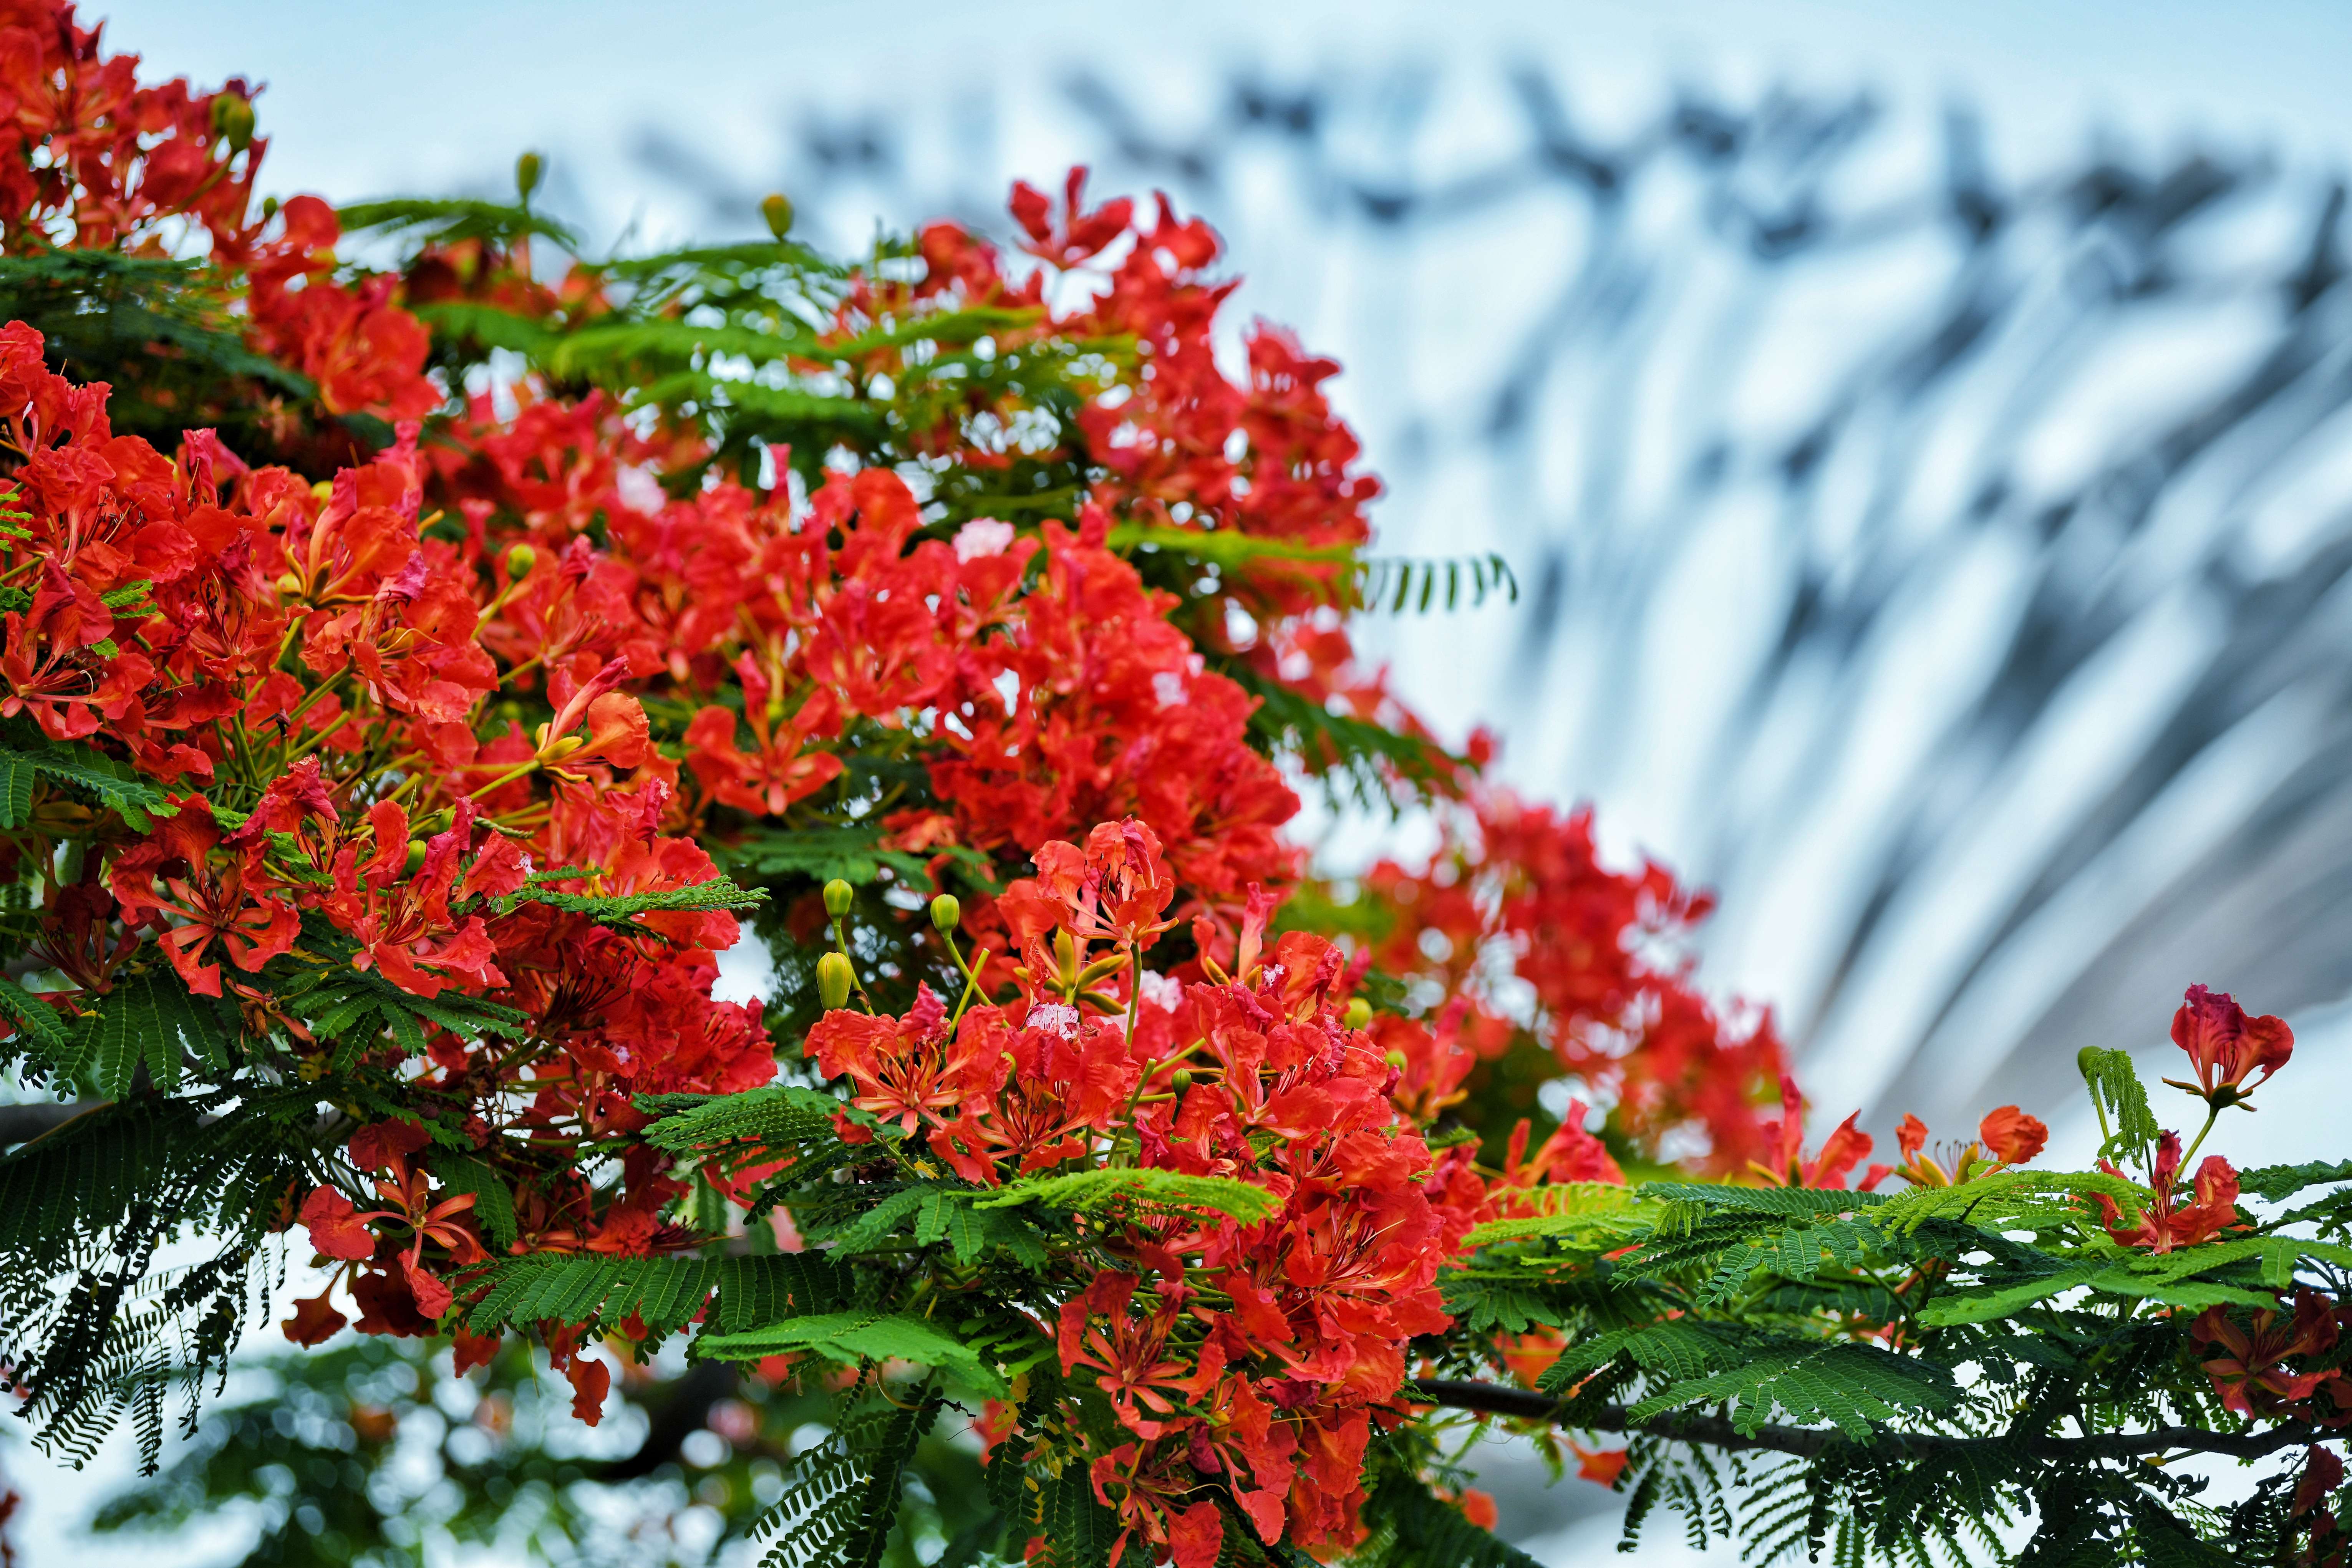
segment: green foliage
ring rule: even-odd
[[[398,237],[413,244],[445,246],[475,240],[503,247],[528,237],[544,237],[568,248],[579,244],[575,231],[523,205],[465,198],[400,198],[354,203],[338,209],[338,217],[344,234],[356,235],[372,231],[388,237]]]
[[[404,1051],[413,1056],[425,1051],[428,1027],[446,1028],[467,1039],[521,1036],[528,1023],[526,1016],[509,1006],[452,990],[428,999],[393,984],[373,969],[354,968],[352,959],[357,945],[315,915],[305,920],[304,948],[334,956],[333,961],[303,963],[290,958],[275,961],[270,977],[278,998],[321,1041],[339,1043],[336,1065],[344,1069],[387,1035]]]
[[[1100,1503],[1081,1468],[1069,1465],[1057,1476],[1040,1477],[1032,1514],[1023,1521],[1027,1532],[1044,1541],[1044,1552],[1037,1568],[1108,1568],[1109,1554],[1120,1533],[1117,1517]],[[1232,1521],[1227,1522],[1228,1542],[1235,1538]]]
[[[1491,593],[1502,595],[1507,603],[1517,603],[1519,591],[1515,575],[1503,556],[1491,552],[1486,555],[1441,559],[1373,558],[1361,561],[1356,568],[1355,591],[1360,605],[1402,614],[1408,608],[1423,615],[1437,607],[1451,612],[1462,606],[1466,584],[1469,607],[1481,606]]]
[[[569,894],[546,886],[551,875],[542,872],[526,886],[492,901],[499,913],[506,914],[525,904],[539,904],[583,915],[613,929],[642,933],[651,930],[638,918],[651,912],[731,910],[752,910],[766,900],[763,890],[740,889],[723,874],[699,883],[622,895]]]
[[[305,1179],[315,1100],[306,1092],[254,1090],[242,1097],[147,1098],[100,1108],[0,1159],[0,1362],[15,1369],[43,1450],[85,1459],[120,1415],[130,1415],[150,1464],[161,1447],[165,1391],[182,1386],[193,1419],[197,1376],[224,1365],[266,1281],[259,1252],[283,1196]],[[205,1235],[214,1248],[204,1259],[151,1279],[150,1265],[159,1247],[189,1233]]]
[[[87,1064],[101,1093],[117,1100],[132,1091],[143,1069],[146,1082],[169,1093],[180,1085],[184,1059],[191,1059],[200,1072],[216,1078],[230,1070],[235,1026],[223,1018],[216,1000],[193,995],[167,964],[117,975],[115,988],[103,998],[97,1011],[78,1019],[56,1064],[60,1074],[72,1075]],[[14,1010],[16,1005],[0,989],[0,1005]]]
[[[102,809],[112,811],[134,832],[147,832],[154,818],[176,814],[167,792],[127,763],[110,758],[83,742],[49,741],[31,721],[20,718],[0,723],[0,826],[19,827],[32,818],[35,780],[45,779],[63,787],[70,798],[88,798]]]
[[[2078,1063],[2106,1134],[2100,1156],[2111,1160],[2131,1160],[2144,1164],[2150,1159],[2161,1131],[2128,1053],[2087,1047],[2078,1054]]]
[[[2137,1224],[2148,1196],[2146,1187],[2101,1173],[2074,1173],[2014,1170],[1995,1173],[1952,1187],[1916,1187],[1893,1198],[1874,1216],[1883,1226],[1911,1232],[1932,1217],[1959,1221],[1995,1232],[2026,1231],[2061,1233],[2082,1229],[2093,1211],[2086,1199],[2101,1195],[2114,1203],[2121,1225]]]
[[[501,1252],[512,1247],[518,1238],[518,1226],[511,1192],[506,1181],[483,1161],[436,1149],[425,1157],[429,1171],[449,1193],[475,1196],[472,1216],[491,1247]]]
[[[1368,1538],[1344,1560],[1351,1568],[1422,1568],[1425,1564],[1446,1564],[1450,1568],[1536,1568],[1536,1560],[1467,1520],[1458,1507],[1435,1496],[1412,1467],[1384,1444],[1373,1454],[1361,1516]]]
[[[1265,749],[1294,758],[1309,775],[1318,780],[1336,806],[1350,801],[1370,809],[1394,810],[1398,787],[1441,795],[1464,764],[1431,739],[1350,715],[1332,712],[1287,686],[1268,679],[1244,662],[1213,658],[1210,667],[1237,682],[1258,701],[1250,720],[1250,734]]]
[[[1477,1252],[1444,1277],[1463,1331],[1491,1338],[1549,1326],[1570,1342],[1538,1382],[1563,1426],[1628,1434],[1629,1537],[1663,1504],[1681,1512],[1694,1543],[1727,1537],[1757,1563],[1804,1551],[1841,1563],[2084,1561],[2267,1563],[2292,1527],[2282,1508],[2223,1516],[2198,1505],[2189,1477],[2144,1463],[2164,1444],[2103,1451],[2102,1434],[2216,1431],[2220,1405],[2187,1331],[2203,1311],[2272,1312],[2298,1283],[2347,1278],[2352,1249],[2333,1241],[2246,1229],[2158,1255],[2112,1241],[2097,1199],[2137,1215],[2146,1190],[2105,1174],[2021,1171],[1887,1197],[1843,1192],[1652,1182],[1617,1197],[1567,1188],[1544,1215],[1487,1226],[1472,1237]],[[2284,1195],[2344,1178],[2339,1166],[2255,1173],[2264,1190]],[[2032,1517],[2039,1531],[2021,1554],[2003,1532]],[[2137,1132],[2128,1090],[2113,1089],[2108,1109]]]
[[[1155,1210],[1212,1212],[1247,1225],[1270,1217],[1279,1207],[1279,1201],[1263,1187],[1225,1178],[1197,1176],[1161,1169],[1103,1168],[1021,1178],[971,1201],[977,1209],[1001,1209],[1028,1205],[1074,1214],[1139,1213]]]
[[[694,1342],[694,1353],[706,1358],[751,1361],[785,1353],[809,1353],[833,1363],[855,1365],[897,1359],[932,1367],[975,1389],[992,1394],[1004,1392],[1004,1384],[973,1344],[913,1317],[877,1311],[851,1311],[786,1319],[735,1332],[704,1333]]]
[[[2352,1161],[2341,1162],[2315,1162],[2299,1164],[2259,1167],[2240,1173],[2240,1185],[2245,1194],[2274,1202],[2282,1201],[2313,1186],[2352,1182]]]
[[[899,1513],[904,1478],[918,1445],[940,1409],[941,1397],[927,1384],[908,1402],[889,1398],[877,1386],[871,1399],[850,1405],[837,1416],[832,1436],[801,1460],[790,1489],[756,1529],[758,1536],[778,1535],[778,1542],[762,1559],[762,1568],[878,1568]]]
[[[309,404],[316,391],[308,378],[247,349],[216,279],[201,262],[101,250],[64,248],[0,258],[0,319],[29,322],[42,332],[49,367],[80,382],[105,381],[113,390],[107,413],[116,433],[142,435],[167,453],[190,428],[215,427],[234,444],[257,436],[271,405]]]
[[[667,1257],[632,1258],[589,1255],[531,1255],[498,1262],[472,1283],[480,1293],[464,1315],[473,1332],[543,1323],[610,1331],[635,1315],[657,1342],[709,1308],[706,1327],[714,1324],[721,1334],[742,1333],[775,1321],[831,1311],[857,1303],[858,1289],[845,1270],[820,1254],[707,1258]]]
[[[855,823],[842,826],[795,829],[756,828],[724,845],[713,845],[713,857],[729,873],[756,879],[800,879],[820,883],[836,877],[860,885],[873,881],[882,868],[887,867],[910,886],[929,887],[928,863],[924,857],[877,847],[882,830],[877,823]]]

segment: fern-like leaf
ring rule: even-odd
[[[853,1410],[837,1418],[832,1436],[800,1460],[789,1489],[755,1528],[754,1536],[778,1535],[777,1544],[761,1559],[761,1568],[878,1568],[899,1512],[905,1470],[941,1405],[940,1395],[927,1384],[911,1402]]]
[[[1153,1210],[1215,1213],[1246,1225],[1267,1219],[1280,1208],[1279,1200],[1264,1188],[1234,1180],[1149,1168],[1101,1168],[1020,1179],[971,1200],[975,1208],[996,1209],[1030,1205],[1068,1213],[1135,1212]]]

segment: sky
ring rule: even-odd
[[[1046,176],[1084,150],[1047,89],[1063,71],[1082,67],[1119,83],[1170,127],[1189,124],[1226,67],[1253,60],[1275,77],[1433,61],[1464,71],[1539,61],[1567,86],[1575,112],[1602,125],[1634,123],[1678,80],[1740,93],[1777,80],[1829,91],[1866,85],[1892,102],[1917,106],[1962,96],[1984,109],[1996,157],[2026,167],[2107,134],[2158,145],[2191,140],[2270,148],[2294,166],[2336,167],[2352,147],[2352,95],[2344,92],[2342,62],[2352,56],[2352,6],[2296,0],[2226,6],[2178,0],[2005,0],[1870,5],[1822,0],[1399,4],[1203,0],[1180,6],[1114,6],[1067,0],[961,4],[612,4],[612,0],[332,6],[284,0],[123,0],[104,8],[111,46],[144,54],[148,74],[258,80],[261,131],[272,139],[265,186],[344,201],[389,194],[504,194],[520,151],[550,153],[549,205],[581,222],[594,245],[630,233],[644,244],[754,230],[751,205],[719,212],[652,173],[641,153],[650,125],[752,194],[784,163],[782,130],[802,114],[903,100],[920,113],[950,112],[978,84],[1010,85],[1013,98],[998,156]],[[173,1568],[217,1559],[220,1541],[81,1542],[72,1527],[128,1464],[119,1444],[81,1476],[44,1469],[19,1447],[0,1447],[0,1459],[33,1494],[22,1533],[28,1562]],[[1421,684],[1509,727],[1513,692],[1486,675],[1509,627],[1497,616],[1417,647]],[[1250,308],[1309,324],[1330,307],[1308,259],[1241,251]],[[2318,1151],[2352,1077],[2352,1051],[2333,1051],[2335,1078],[2263,1119],[2273,1151]],[[1578,1562],[1614,1538],[1612,1519],[1562,1520],[1536,1549],[1545,1562]],[[2088,1128],[2061,1125],[2059,1151],[2079,1152]],[[2342,1042],[2352,1022],[2322,1017],[2317,1037]],[[1693,1561],[1662,1543],[1643,1562]]]

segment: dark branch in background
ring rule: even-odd
[[[42,1103],[0,1106],[0,1148],[24,1143],[46,1134],[79,1116],[108,1103],[100,1100],[58,1103]]]
[[[650,1411],[647,1431],[637,1451],[595,1469],[593,1479],[605,1482],[627,1481],[649,1476],[665,1465],[679,1462],[683,1444],[694,1432],[707,1426],[712,1408],[736,1393],[740,1373],[734,1364],[719,1362],[700,1362],[667,1386],[661,1402]]]
[[[1864,173],[1895,117],[1864,94],[1679,95],[1619,134],[1580,122],[1570,96],[1532,67],[1510,71],[1495,137],[1465,153],[1434,68],[1408,61],[1384,71],[1279,79],[1243,68],[1195,115],[1108,79],[1080,75],[1065,92],[1097,187],[1161,185],[1226,231],[1240,271],[1308,265],[1303,255],[1453,279],[1472,225],[1558,236],[1517,314],[1453,359],[1492,352],[1484,381],[1395,375],[1375,357],[1350,365],[1371,461],[1393,482],[1382,549],[1501,548],[1528,586],[1527,655],[1585,700],[1554,701],[1533,668],[1512,679],[1513,712],[1582,714],[1576,734],[1515,732],[1515,754],[1560,760],[1549,777],[1560,795],[1682,797],[1710,847],[1678,868],[1720,890],[1726,910],[1770,910],[1821,868],[1774,858],[1836,811],[1837,843],[1862,846],[1850,898],[1822,930],[1827,976],[1817,995],[1776,997],[1799,1045],[1885,1018],[1869,979],[1913,940],[1908,910],[1949,907],[1937,885],[1952,866],[2014,865],[2017,874],[1933,977],[1873,1119],[1973,1120],[1980,1083],[2028,1105],[2070,1093],[2075,1048],[2160,1035],[2164,997],[2200,979],[2288,1013],[2352,991],[2352,670],[2331,608],[2352,576],[2352,507],[2332,490],[2305,503],[2284,547],[2257,526],[2280,477],[2319,470],[2352,408],[2352,319],[2338,182],[2287,180],[2266,155],[2204,148],[2142,154],[2110,141],[2023,174],[1999,166],[1972,112],[1953,109],[1907,189]],[[1004,179],[1042,171],[990,162],[991,110],[950,121],[878,112],[879,103],[799,121],[782,180],[661,165],[751,223],[751,194],[776,183],[852,242],[872,223],[959,214],[1001,227]],[[1770,519],[1766,568],[1749,574],[1768,629],[1718,718],[1643,681],[1643,652],[1671,638],[1688,563],[1738,517]],[[2136,732],[2099,734],[2089,797],[2032,845],[1993,837],[2027,750],[2075,724],[2069,699],[2152,637],[2187,654]],[[1927,658],[1956,667],[1934,735],[1873,817],[1835,789],[1874,688]],[[1974,667],[1905,636],[1919,601],[1987,561],[2009,562],[2010,595]],[[2274,724],[2201,841],[2164,831],[2158,818],[2192,767],[2246,736],[2246,724]],[[2071,430],[2070,391],[2119,387],[2148,408],[2089,461],[2053,477],[2044,447]],[[2069,966],[1990,1039],[1979,1001],[2024,952]],[[2155,378],[2127,357],[2152,334],[2202,323],[2241,347]],[[1440,284],[1362,291],[1380,317],[1363,342],[1412,342],[1415,312],[1453,308]],[[1624,742],[1646,707],[1700,740],[1679,777]],[[1790,300],[1803,307],[1819,385],[1780,373]],[[1461,497],[1497,495],[1500,537],[1461,537]],[[1664,435],[1667,483],[1637,489],[1630,454]],[[1864,305],[1873,274],[1921,279],[1906,306]],[[2100,868],[2127,852],[2148,882],[2120,889]],[[2053,947],[2035,925],[2057,910],[2079,947]],[[1760,416],[1733,400],[1758,382],[1773,390]],[[1631,438],[1637,409],[1664,419]],[[2157,834],[2172,859],[2136,852]],[[2164,634],[2183,617],[2204,641]]]
[[[2020,1447],[2037,1457],[2055,1460],[2116,1460],[2193,1451],[2252,1460],[2330,1435],[2297,1423],[2285,1423],[2264,1431],[2238,1434],[2176,1426],[2135,1433],[2102,1433],[2072,1437],[2053,1435],[1960,1437],[1943,1435],[1883,1432],[1860,1444],[1835,1430],[1763,1424],[1751,1433],[1719,1416],[1673,1412],[1634,1422],[1622,1405],[1579,1410],[1567,1423],[1580,1430],[1643,1436],[1732,1450],[1777,1452],[1807,1458],[1842,1448],[1860,1450],[1897,1458]],[[1423,1398],[1444,1407],[1538,1421],[1562,1420],[1563,1402],[1543,1394],[1475,1382],[1421,1378],[1414,1385]]]

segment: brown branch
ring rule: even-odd
[[[110,1103],[101,1100],[60,1103],[37,1103],[0,1106],[0,1148],[30,1142],[53,1131],[79,1116]]]
[[[636,1452],[608,1462],[593,1472],[594,1479],[609,1483],[639,1479],[679,1459],[685,1440],[708,1424],[714,1406],[738,1391],[740,1369],[730,1363],[707,1362],[695,1364],[671,1384],[667,1398],[651,1411],[645,1437]]]
[[[2334,1435],[2300,1424],[2284,1424],[2265,1431],[2237,1434],[2174,1426],[2134,1433],[2101,1433],[2072,1437],[2055,1435],[1964,1437],[1933,1434],[1881,1432],[1859,1443],[1834,1430],[1763,1424],[1748,1433],[1722,1416],[1676,1412],[1635,1421],[1619,1405],[1582,1410],[1567,1419],[1564,1401],[1538,1393],[1471,1381],[1420,1379],[1414,1386],[1421,1397],[1442,1406],[1532,1420],[1561,1420],[1581,1430],[1642,1435],[1730,1449],[1773,1451],[1808,1458],[1843,1447],[1922,1457],[2002,1446],[2018,1446],[2040,1458],[2119,1459],[2177,1452],[2212,1453],[2248,1460]]]

